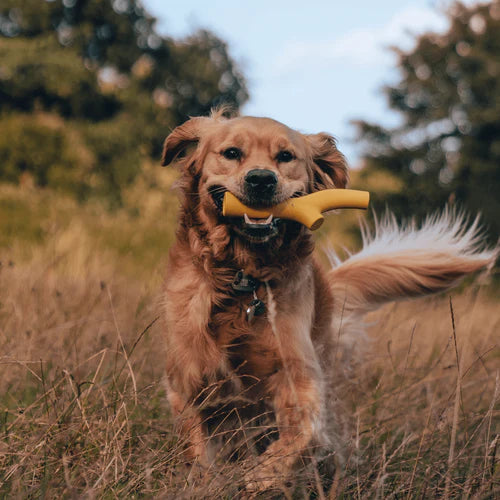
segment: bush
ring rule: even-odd
[[[97,73],[88,69],[72,48],[62,48],[52,36],[45,36],[34,39],[0,39],[0,108],[28,112],[32,110],[41,109],[59,114],[66,118],[77,118],[95,121],[108,119],[116,114],[121,106],[115,96],[103,93],[98,83]]]
[[[140,131],[137,125],[137,120],[126,113],[113,120],[91,124],[85,124],[82,129],[86,140],[89,147],[95,155],[95,163],[90,181],[93,194],[106,197],[114,204],[121,204],[123,189],[132,183],[140,171],[141,165],[141,151],[142,139]]]
[[[13,114],[1,116],[0,121],[2,132],[0,136],[0,180],[16,183],[29,180],[39,187],[50,186],[54,189],[72,193],[82,200],[87,194],[88,190],[87,175],[93,163],[93,156],[84,145],[78,133],[73,128],[68,128],[62,119],[54,115],[38,114],[33,115]]]

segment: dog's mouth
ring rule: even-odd
[[[265,243],[278,235],[281,219],[277,218],[274,218],[272,214],[266,219],[251,218],[245,213],[243,218],[239,218],[237,223],[234,227],[237,232],[253,243]]]
[[[251,218],[245,213],[243,217],[234,217],[228,218],[228,221],[237,233],[241,235],[253,243],[265,243],[278,235],[281,219],[276,218],[271,215],[265,219],[263,218]],[[227,190],[224,186],[213,185],[208,190],[219,215],[222,215],[224,195]]]

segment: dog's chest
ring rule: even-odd
[[[209,320],[209,328],[224,358],[224,362],[232,372],[244,377],[264,380],[281,369],[283,365],[283,356],[287,355],[289,348],[293,351],[300,351],[303,343],[309,344],[313,320],[314,289],[309,275],[305,273],[305,279],[301,280],[302,286],[296,286],[292,280],[286,280],[278,286],[259,284],[252,291],[246,289],[241,290],[233,286],[232,290],[225,289],[220,296],[213,296],[214,301]],[[261,303],[261,311],[251,309],[256,302]],[[305,345],[306,351],[311,346]]]
[[[278,347],[266,314],[249,319],[246,312],[247,306],[245,298],[233,302],[233,305],[213,315],[212,320],[212,330],[218,346],[224,356],[224,363],[233,374],[241,378],[245,385],[252,384],[257,380],[263,380],[277,371],[281,366],[281,360]]]

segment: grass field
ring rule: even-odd
[[[177,440],[164,396],[163,349],[158,302],[165,256],[173,237],[176,201],[165,193],[173,178],[169,172],[149,173],[142,178],[127,194],[125,207],[110,214],[97,204],[83,206],[51,193],[0,185],[0,496],[7,498],[109,498],[148,497],[173,498],[233,498],[237,490],[238,466],[212,471],[202,480],[193,480],[183,462],[182,444]],[[364,354],[352,368],[350,380],[341,391],[352,429],[347,462],[335,475],[330,491],[322,491],[314,477],[297,491],[284,489],[281,495],[288,498],[494,498],[500,496],[499,436],[500,432],[500,310],[495,286],[471,284],[447,295],[389,306],[369,316],[371,341],[359,340]],[[350,228],[352,215],[334,229],[331,225],[319,236],[343,246],[357,242]]]

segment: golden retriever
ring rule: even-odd
[[[354,338],[361,329],[361,315],[388,301],[442,291],[456,284],[465,275],[492,264],[497,252],[481,250],[477,223],[467,230],[462,217],[447,213],[429,221],[420,229],[400,229],[389,219],[382,223],[374,236],[366,236],[364,250],[324,271],[313,255],[314,242],[310,231],[295,221],[222,217],[223,192],[230,191],[246,205],[263,207],[326,188],[345,188],[348,180],[346,163],[333,138],[325,133],[305,135],[269,118],[241,117],[226,118],[220,110],[209,117],[194,117],[175,129],[165,140],[162,165],[176,162],[182,172],[178,185],[181,196],[181,209],[176,243],[171,247],[164,291],[164,308],[168,399],[186,443],[186,453],[191,461],[206,467],[222,455],[226,460],[246,458],[256,464],[245,476],[245,486],[250,492],[270,488],[310,456],[332,449],[341,452],[341,443],[333,376],[338,360],[337,333],[342,325],[343,339]]]

